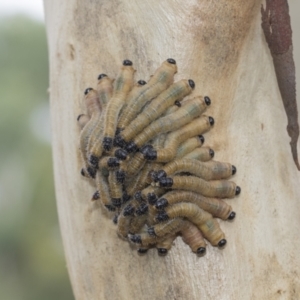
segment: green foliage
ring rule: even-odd
[[[34,300],[73,299],[65,263],[59,230],[55,201],[51,152],[50,145],[47,141],[50,136],[47,132],[49,117],[47,87],[48,89],[48,72],[47,45],[44,25],[23,16],[8,17],[0,20],[0,87],[1,93],[0,110],[1,114],[0,123],[0,133],[1,139],[0,150],[0,283],[1,299],[24,300]]]

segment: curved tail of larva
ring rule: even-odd
[[[84,114],[80,114],[77,118],[77,121],[80,129],[82,130],[88,122],[89,122],[90,118],[88,115]]]

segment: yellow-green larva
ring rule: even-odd
[[[171,162],[167,164],[161,169],[156,172],[152,177],[158,182],[160,178],[178,174],[176,173],[186,172],[206,180],[226,179],[230,177],[236,173],[236,167],[228,163],[219,162],[215,161],[210,161],[205,163],[194,159],[183,158],[181,159],[176,159]]]
[[[198,177],[194,176],[178,176],[177,175],[170,177],[163,177],[159,182],[158,186],[165,188],[170,188],[178,190],[189,190],[198,193],[202,194],[204,196],[209,197],[228,198],[232,198],[240,193],[240,188],[232,181],[222,180],[206,181]]]
[[[104,120],[103,138],[102,145],[103,149],[107,151],[111,149],[113,145],[113,141],[116,131],[119,112],[126,101],[126,97],[130,91],[133,85],[133,76],[135,71],[130,60],[124,60],[123,65],[121,71],[116,80],[114,84],[114,88],[113,95],[111,99],[108,103],[106,108],[106,112]]]

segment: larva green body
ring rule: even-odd
[[[240,188],[233,182],[231,181],[224,180],[206,181],[198,177],[192,176],[173,176],[171,177],[162,178],[159,183],[160,187],[170,188],[178,190],[189,190],[198,193],[202,194],[204,196],[209,197],[228,198],[232,198],[239,193]]]
[[[90,119],[86,124],[82,130],[80,136],[80,148],[82,159],[83,159],[84,167],[88,167],[87,150],[88,142],[93,130],[96,125],[98,118],[100,118],[101,112],[98,95],[96,91],[90,88],[85,90],[85,101],[87,108],[89,117],[91,115]]]
[[[96,185],[99,192],[100,200],[104,207],[110,211],[115,211],[115,207],[112,204],[109,189],[108,183],[106,179],[102,174],[102,172],[97,172],[96,177]]]
[[[139,148],[143,145],[148,141],[152,139],[157,135],[163,133],[176,130],[189,123],[195,118],[200,116],[204,112],[207,107],[207,105],[202,97],[195,97],[195,98],[187,101],[175,112],[168,115],[160,118],[153,122],[149,125],[139,134],[137,136],[132,142]]]
[[[109,102],[107,103],[106,112],[104,120],[103,139],[102,146],[104,150],[108,151],[112,148],[113,144],[113,140],[115,135],[119,113],[124,104],[125,104],[126,98],[131,89],[133,85],[133,76],[135,71],[133,67],[131,61],[125,60],[122,67],[120,72],[114,84],[114,88],[113,95]]]
[[[214,161],[204,162],[206,163],[193,159],[183,158],[181,159],[177,159],[167,164],[160,170],[157,172],[163,172],[165,177],[177,174],[177,173],[186,172],[190,173],[205,180],[211,180],[226,179],[232,176],[235,169],[231,164],[227,163],[220,162]]]
[[[172,85],[166,90],[160,94],[157,98],[153,99],[146,109],[141,112],[120,134],[119,138],[120,138],[126,142],[129,142],[133,137],[139,133],[147,126],[153,121],[163,114],[163,112],[177,100],[183,98],[190,93],[191,93],[193,84],[189,84],[189,80],[182,80],[177,82]]]
[[[213,246],[217,246],[221,241],[225,239],[225,235],[220,228],[219,223],[212,216],[212,215],[206,212],[193,203],[180,203],[167,207],[161,215],[158,215],[157,219],[159,220],[172,219],[185,218],[194,224],[195,224],[205,237]]]
[[[232,212],[232,207],[222,200],[217,198],[211,198],[205,197],[200,194],[190,191],[185,191],[178,190],[172,191],[165,194],[159,199],[157,201],[154,206],[156,209],[161,210],[168,206],[179,203],[183,202],[187,202],[194,203],[202,209],[216,217],[220,218],[224,220],[227,220]]]
[[[112,95],[113,87],[113,80],[104,74],[100,74],[98,78],[97,91],[99,96],[99,100],[102,105],[102,111],[101,115],[98,119],[90,137],[88,145],[88,158],[90,165],[97,168],[99,159],[102,154],[103,150],[102,145],[103,134],[104,120],[105,117],[107,104]]]
[[[122,130],[127,127],[140,111],[145,104],[152,99],[156,97],[173,83],[173,75],[177,72],[177,68],[176,63],[171,63],[167,60],[158,68],[147,84],[139,90],[139,93],[129,98],[125,109],[124,109],[120,117],[118,124],[118,129]]]

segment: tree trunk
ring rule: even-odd
[[[54,164],[57,204],[68,269],[76,299],[296,299],[300,296],[299,264],[300,193],[299,184],[300,176],[294,163],[289,144],[290,140],[286,130],[287,120],[277,83],[271,56],[261,28],[261,0],[180,1],[168,0],[136,1],[114,1],[44,0],[45,4],[50,63],[50,85]],[[104,72],[115,77],[124,58],[132,60],[137,71],[135,78],[147,80],[162,61],[170,57],[176,59],[178,67],[176,79],[191,78],[197,83],[193,94],[208,95],[213,100],[209,112],[216,120],[214,129],[206,135],[206,144],[215,149],[215,160],[232,162],[238,170],[234,180],[243,189],[240,196],[228,201],[238,215],[234,222],[220,222],[228,242],[224,251],[208,246],[206,257],[197,258],[181,240],[177,239],[167,257],[159,257],[155,251],[149,251],[146,256],[140,257],[128,244],[117,237],[115,226],[103,213],[101,207],[88,201],[96,188],[80,175],[81,163],[78,152],[79,131],[75,118],[84,111],[83,92],[85,88],[96,85],[97,74]]]

